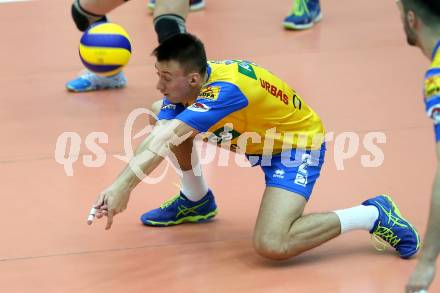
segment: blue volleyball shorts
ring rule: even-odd
[[[320,175],[320,172],[324,162],[326,147],[324,143],[319,150],[306,150],[294,149],[270,156],[252,155],[246,155],[252,166],[260,166],[265,174],[265,178],[266,186],[279,188],[296,193],[303,196],[307,201],[310,197],[314,186]]]

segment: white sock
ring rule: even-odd
[[[194,172],[192,169],[187,171],[182,171],[183,176],[181,182],[182,185],[181,190],[184,195],[191,201],[198,201],[206,195],[208,191],[208,187],[206,182],[201,171]],[[198,164],[196,167],[192,167],[196,170],[201,167]],[[200,174],[200,177],[194,174]]]
[[[374,206],[370,205],[368,206],[361,205],[350,208],[341,210],[334,211],[339,218],[341,225],[341,234],[347,232],[351,230],[365,230],[369,231],[373,228],[374,224],[377,219],[379,215],[379,210]]]

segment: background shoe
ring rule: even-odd
[[[418,234],[414,227],[406,220],[402,216],[397,206],[389,196],[385,195],[381,195],[361,203],[364,205],[374,205],[379,211],[379,216],[370,232],[376,240],[382,239],[396,249],[396,250],[402,258],[408,258],[417,253],[420,247],[420,239]],[[384,250],[384,248],[377,248],[380,250]]]
[[[177,225],[186,222],[191,222],[193,223],[205,221],[214,217],[218,212],[213,193],[209,190],[207,194],[203,198],[196,202],[188,200],[185,195],[181,193],[166,201],[158,208],[150,211],[142,215],[140,219],[144,225],[153,226],[168,226]]]
[[[87,71],[75,79],[68,82],[66,85],[67,90],[74,92],[84,92],[100,90],[122,88],[126,86],[127,80],[124,75],[122,71],[115,75],[108,77],[100,76],[96,74],[89,71]]]
[[[311,28],[315,23],[321,20],[322,16],[319,0],[294,0],[293,6],[289,16],[286,17],[283,22],[284,28],[292,30],[299,30]]]

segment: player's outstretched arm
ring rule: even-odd
[[[110,229],[113,221],[113,216],[125,210],[127,206],[131,191],[138,185],[143,178],[151,173],[160,164],[163,159],[170,151],[170,145],[178,145],[190,137],[194,136],[199,132],[179,120],[174,119],[166,123],[158,123],[154,128],[152,132],[139,146],[134,156],[126,167],[119,175],[113,183],[99,195],[89,215],[88,224],[92,224],[94,217],[100,218],[107,215],[107,222],[106,229]]]
[[[434,183],[429,217],[427,230],[423,246],[421,250],[421,254],[415,270],[411,276],[406,288],[406,292],[410,293],[427,290],[435,276],[436,266],[436,259],[440,250],[440,141],[437,144],[437,171]]]

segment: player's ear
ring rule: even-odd
[[[419,24],[419,20],[417,16],[414,12],[415,11],[410,10],[407,12],[406,19],[406,20],[408,24],[409,28],[413,29],[414,30],[418,29]]]
[[[202,75],[201,77],[200,73],[194,72],[196,73],[190,73],[189,76],[189,84],[194,87],[199,86],[202,82]]]

